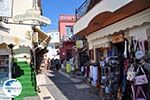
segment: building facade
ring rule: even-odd
[[[69,60],[71,58],[75,55],[75,49],[73,49],[74,44],[75,46],[75,41],[72,41],[71,39],[74,34],[73,27],[73,26],[75,22],[75,16],[73,15],[60,15],[59,20],[59,27],[60,39],[61,43],[60,50],[60,59],[61,61],[65,60]]]
[[[37,95],[36,90],[36,84],[35,73],[34,68],[30,66],[30,62],[32,57],[31,52],[33,49],[32,43],[35,42],[33,38],[33,37],[36,31],[37,33],[38,31],[37,44],[40,43],[38,40],[42,41],[43,44],[51,39],[45,34],[37,29],[35,29],[36,27],[41,28],[38,26],[46,20],[49,24],[49,20],[48,19],[41,16],[41,9],[40,0],[23,0],[19,1],[11,0],[3,0],[5,1],[0,1],[0,4],[3,9],[0,10],[0,65],[2,70],[0,70],[0,82],[1,80],[0,87],[0,99],[8,99],[6,95],[2,92],[2,84],[8,79],[13,78],[18,79],[21,83],[23,88],[21,94],[17,97],[14,98],[17,99],[22,99],[25,97],[30,95],[33,96]],[[30,90],[27,89],[27,87],[30,87]],[[8,11],[8,14],[4,15],[6,11],[6,14]],[[18,65],[19,63],[20,61],[20,65]],[[20,66],[19,68],[16,66]],[[30,91],[30,93],[27,92]],[[42,17],[42,22],[41,20]]]
[[[50,37],[51,35],[51,41],[49,43],[47,49],[48,47],[49,52],[48,53],[48,57],[51,59],[60,59],[58,52],[59,52],[60,39],[60,35],[58,31],[56,30],[50,30],[52,31],[48,31],[47,33]]]
[[[136,0],[131,1],[127,0],[123,2],[117,2],[116,5],[108,6],[108,1],[106,1],[108,0],[104,1],[101,1],[98,3],[91,9],[80,19],[78,20],[74,26],[74,31],[75,33],[83,36],[87,36],[87,38],[89,45],[89,50],[94,50],[94,54],[92,58],[96,61],[96,56],[95,49],[97,48],[104,47],[105,48],[109,47],[109,43],[113,40],[111,39],[114,34],[123,33],[125,37],[133,37],[137,40],[140,39],[147,40],[147,30],[149,30],[149,20],[149,15],[147,12],[149,11],[148,3],[146,6],[147,1],[143,1],[142,3],[140,1]],[[134,6],[138,6],[137,9],[132,9],[132,7],[136,7]],[[101,8],[101,10],[97,11],[98,8]],[[116,2],[112,0],[113,1],[109,1],[110,2]],[[104,7],[107,6],[107,8]],[[142,20],[137,20],[140,19]]]
[[[84,14],[81,9],[83,7],[79,7],[76,12],[77,16],[77,21],[74,26],[74,32],[79,35],[84,36],[87,38],[89,48],[90,62],[93,62],[98,63],[98,70],[96,70],[100,73],[97,75],[98,83],[96,84],[100,85],[100,97],[101,95],[104,99],[105,98],[105,94],[109,94],[113,93],[113,97],[109,95],[107,98],[113,98],[118,100],[122,100],[119,98],[123,98],[128,99],[133,98],[129,95],[136,92],[136,90],[130,91],[130,85],[128,85],[128,80],[126,76],[128,73],[127,74],[128,68],[134,63],[139,64],[141,64],[133,60],[139,60],[137,57],[137,52],[139,51],[143,52],[144,56],[142,57],[146,57],[150,49],[149,47],[149,43],[150,15],[150,2],[146,0],[140,1],[142,0],[126,0],[122,1],[110,0],[88,0],[82,5],[87,5],[85,9]],[[119,88],[124,88],[121,92],[124,96],[120,95],[114,96],[119,93],[117,92]],[[146,94],[150,92],[146,90],[148,89],[143,88],[145,94],[147,98],[150,98],[148,94]],[[117,83],[111,83],[112,81],[110,78],[113,73],[113,75],[112,80]],[[149,73],[148,69],[143,67],[143,69]],[[113,86],[117,85],[119,86],[114,89]],[[136,86],[135,89],[139,89]],[[123,85],[121,87],[118,85]],[[140,60],[142,59],[141,57]],[[149,84],[145,85],[146,86]]]

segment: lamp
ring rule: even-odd
[[[13,44],[9,44],[8,47],[11,49],[13,49],[14,45]]]

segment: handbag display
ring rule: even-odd
[[[146,75],[142,67],[140,65],[137,70],[139,73],[140,68],[143,73],[143,75],[139,75],[135,76],[135,85],[141,85],[149,83],[148,82],[147,76]]]
[[[133,99],[134,100],[148,100],[144,92],[142,87],[140,86],[137,87],[137,91],[135,92],[132,84]],[[142,97],[139,96],[142,95]]]
[[[134,67],[132,63],[127,72],[127,80],[132,81],[133,81],[136,75],[136,72],[134,71]]]

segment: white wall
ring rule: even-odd
[[[31,9],[32,7],[32,1],[34,0],[13,0],[13,16],[20,14],[24,14],[25,13],[27,9]]]
[[[32,6],[33,0],[13,0],[13,17],[11,18],[9,18],[9,22],[15,23],[12,18],[17,15],[24,14],[27,12],[25,11],[32,8]],[[27,31],[31,31],[32,33],[32,27],[31,25],[27,25],[11,24],[4,24],[4,26],[10,29],[9,33],[12,35],[17,36],[15,37],[19,37],[25,39]],[[15,50],[14,49],[15,53],[15,57],[23,57],[25,54],[28,58],[30,55],[30,53],[29,48],[20,47],[18,48],[14,48]],[[27,23],[31,23],[33,21],[26,21]]]
[[[133,36],[136,40],[147,40],[146,29],[150,28],[150,22],[149,24],[145,24],[137,27],[135,27],[131,29],[129,29],[129,36]]]
[[[86,14],[79,20],[75,23],[74,28],[74,33],[78,33],[79,32],[88,26],[89,22],[97,15],[101,13],[106,11],[110,11],[112,12],[118,9],[123,6],[132,1],[133,0],[103,0],[99,3]]]
[[[13,17],[8,20],[10,21],[9,22],[15,23],[12,19],[12,18],[17,15],[24,14],[27,12],[25,11],[32,8],[32,0],[13,0]],[[32,25],[25,25],[11,24],[5,24],[5,28],[6,27],[10,28],[10,34],[13,34],[18,37],[25,38],[26,36],[25,35],[27,31],[32,31],[31,26]],[[33,21],[26,21],[26,23],[30,23]]]
[[[50,43],[59,43],[60,41],[60,35],[58,31],[50,31],[46,33],[51,36],[51,40]]]

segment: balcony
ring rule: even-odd
[[[91,9],[98,3],[103,0],[87,0],[78,8],[77,8],[75,13],[76,15],[76,20],[78,20],[83,16]]]
[[[76,15],[77,21],[74,26],[74,33],[76,34],[82,31],[87,28],[90,23],[95,17],[100,15],[101,14],[105,14],[105,12],[113,13],[113,12],[129,3],[130,2],[133,0],[119,0],[121,1],[115,0],[86,0],[76,11]],[[100,21],[102,20],[97,20],[101,23]]]

